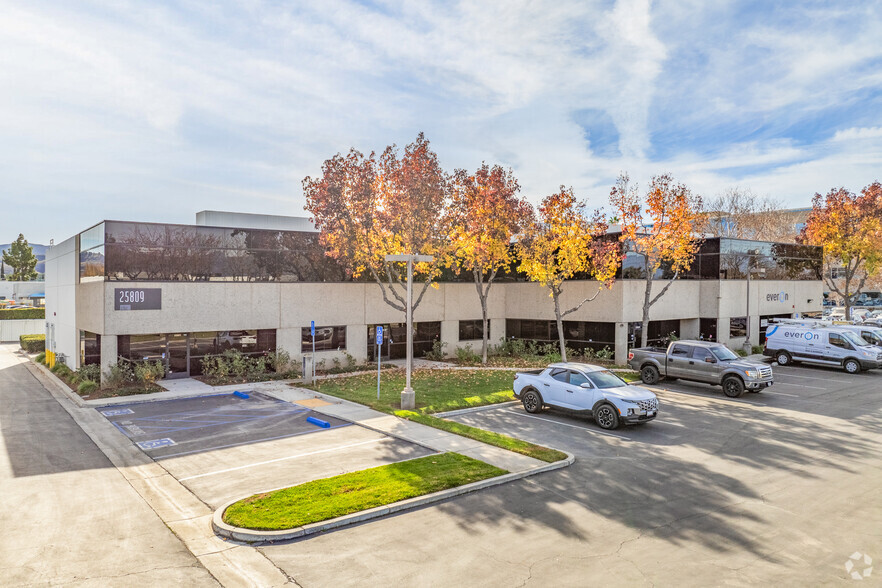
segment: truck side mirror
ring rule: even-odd
[[[703,360],[707,363],[716,363],[717,361],[715,358],[711,357],[705,357],[705,360]]]

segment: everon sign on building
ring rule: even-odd
[[[230,348],[257,355],[282,348],[296,358],[311,352],[310,323],[316,324],[317,359],[343,358],[347,354],[359,360],[375,358],[374,327],[384,326],[388,336],[378,351],[385,358],[403,357],[405,339],[404,314],[387,305],[374,282],[348,280],[345,271],[325,254],[303,218],[201,212],[196,221],[223,223],[228,226],[182,225],[105,221],[49,249],[46,262],[47,349],[64,357],[72,367],[99,362],[106,368],[120,358],[162,360],[171,376],[199,375],[203,358]],[[765,320],[821,309],[820,250],[814,247],[711,238],[704,243],[689,272],[681,276],[653,308],[648,332],[650,342],[671,336],[712,339],[738,347],[744,342],[748,296],[752,342],[760,344]],[[563,321],[569,348],[613,349],[618,363],[624,363],[628,347],[638,340],[645,287],[637,261],[626,255],[617,282]],[[482,336],[481,307],[470,275],[462,282],[451,276],[428,290],[414,314],[415,355],[421,356],[439,339],[451,355],[461,346],[479,347]],[[507,337],[553,343],[558,338],[547,290],[516,275],[507,275],[488,293],[489,337],[493,344]],[[574,305],[598,290],[595,282],[573,280],[564,291],[562,305]]]

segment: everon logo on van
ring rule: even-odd
[[[803,338],[810,341],[812,340],[816,340],[820,338],[819,334],[810,332],[801,333],[797,332],[789,331],[784,331],[782,335],[786,338]],[[770,335],[767,333],[767,337]]]
[[[768,302],[784,302],[789,300],[789,294],[785,292],[778,292],[780,293],[769,294],[768,293],[766,297]]]

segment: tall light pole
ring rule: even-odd
[[[409,254],[385,255],[385,262],[407,262],[407,268],[406,320],[407,324],[406,355],[406,385],[401,394],[401,408],[405,410],[412,410],[415,406],[415,394],[411,386],[411,376],[413,360],[413,346],[412,329],[413,325],[412,310],[412,293],[413,263],[418,262],[432,262],[434,257],[427,255]]]

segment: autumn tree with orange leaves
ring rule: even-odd
[[[415,293],[412,309],[417,307],[443,265],[449,263],[448,228],[449,180],[424,136],[422,132],[400,155],[394,145],[386,148],[378,158],[374,152],[367,156],[353,148],[346,156],[338,154],[324,162],[321,176],[302,180],[307,209],[312,215],[322,243],[330,256],[341,262],[355,278],[367,274],[380,286],[384,301],[394,308],[406,313],[406,265],[402,263],[386,263],[386,254],[422,254],[435,256],[432,263],[414,263],[414,276],[424,283]]]
[[[610,202],[616,211],[621,223],[621,239],[625,253],[637,256],[642,260],[645,291],[642,313],[641,348],[647,345],[650,309],[668,290],[681,273],[689,269],[700,245],[700,239],[697,235],[703,221],[701,213],[701,199],[682,184],[675,184],[671,176],[667,174],[653,177],[645,198],[641,199],[636,185],[631,187],[628,174],[622,173],[610,193]],[[653,283],[659,279],[659,270],[663,267],[674,274],[656,295],[652,296]]]
[[[519,243],[520,270],[531,280],[547,288],[553,301],[562,361],[567,361],[565,340],[562,319],[592,300],[605,288],[611,288],[621,258],[617,242],[604,239],[608,226],[598,210],[590,218],[586,217],[585,204],[577,201],[572,190],[561,186],[559,192],[545,198],[539,206],[539,221],[534,223]],[[561,297],[564,282],[578,274],[587,275],[598,282],[597,291],[585,298],[577,305],[566,310],[561,310]]]
[[[452,184],[451,227],[451,244],[456,268],[472,274],[481,305],[483,330],[481,358],[483,364],[487,362],[489,333],[487,301],[490,289],[499,270],[511,264],[514,258],[512,239],[522,233],[534,217],[533,209],[529,202],[517,196],[519,185],[512,172],[497,165],[491,167],[484,163],[474,174],[460,169],[454,173]]]
[[[812,210],[800,235],[800,242],[824,247],[824,279],[828,287],[844,299],[846,320],[851,318],[851,307],[855,299],[861,292],[866,282],[882,272],[882,185],[878,181],[867,186],[857,195],[842,188],[831,190],[824,198],[816,192],[812,202]],[[842,267],[842,279],[833,279],[831,268]]]

